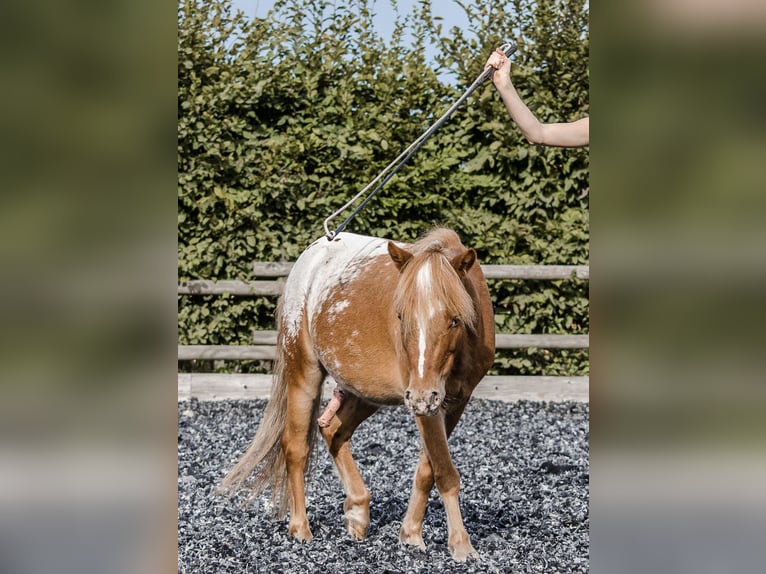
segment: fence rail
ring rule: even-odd
[[[563,377],[529,376],[487,376],[481,381],[472,394],[472,397],[508,401],[525,400],[548,401],[567,401],[588,402],[589,382],[588,376]],[[192,398],[211,401],[232,399],[239,400],[261,399],[268,398],[271,388],[272,376],[267,374],[178,373],[178,401],[186,401]],[[328,400],[332,394],[332,387],[326,382],[323,388],[323,399]]]
[[[227,280],[214,281],[210,280],[191,280],[179,283],[178,288],[178,295],[212,295],[229,294],[239,296],[277,296],[281,294],[284,286],[284,281],[260,280],[247,281]],[[515,280],[589,280],[589,266],[583,266],[553,265],[549,266],[529,265],[481,265],[482,270],[487,279]],[[278,279],[287,277],[292,267],[293,263],[256,262],[253,269],[255,277]]]
[[[274,360],[276,353],[277,331],[258,331],[254,333],[255,345],[178,345],[178,360]],[[536,348],[561,349],[583,349],[589,347],[589,335],[547,335],[513,334],[496,334],[496,348],[503,349]]]
[[[531,376],[527,377],[487,376],[474,392],[474,396],[503,400],[588,400],[589,376],[562,377]],[[217,400],[229,398],[266,398],[270,391],[271,375],[218,374],[214,373],[178,373],[178,401],[194,397],[204,400]],[[178,295],[280,296],[284,287],[284,282],[294,263],[266,262],[255,262],[253,266],[254,276],[261,279],[250,281],[223,280],[219,281],[199,280],[179,282]],[[178,360],[273,360],[276,355],[277,332],[272,330],[261,330],[253,332],[253,345],[178,345]],[[487,280],[589,280],[589,266],[549,265],[481,265]],[[544,348],[549,349],[589,349],[589,335],[555,334],[517,334],[497,333],[496,338],[496,349]],[[325,395],[331,393],[325,388]]]

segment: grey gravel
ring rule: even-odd
[[[362,424],[352,439],[352,451],[372,496],[370,529],[365,541],[351,540],[343,525],[343,491],[330,457],[320,437],[313,472],[307,484],[307,507],[314,540],[304,544],[289,537],[286,521],[271,518],[268,495],[246,505],[241,496],[230,499],[214,494],[215,486],[252,440],[267,401],[180,402],[178,408],[178,573],[338,573],[515,572],[589,572],[589,405],[584,403],[506,402],[472,399],[450,441],[452,456],[461,474],[461,505],[465,526],[481,559],[455,564],[448,552],[445,513],[435,488],[430,497],[423,530],[426,552],[398,544],[398,529],[405,512],[419,447],[419,436],[412,415],[403,407],[382,409]]]

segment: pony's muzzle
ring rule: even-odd
[[[404,396],[404,404],[417,416],[434,416],[438,411],[443,399],[443,395],[437,391],[414,391],[407,389]]]

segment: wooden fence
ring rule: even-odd
[[[486,376],[474,392],[476,397],[510,401],[523,399],[557,401],[588,401],[589,376],[558,377],[536,376]],[[209,400],[267,398],[270,392],[271,374],[178,373],[178,400],[198,399]],[[256,262],[253,269],[255,281],[211,281],[199,280],[179,283],[178,295],[211,295],[230,294],[238,296],[280,296],[284,287],[284,281],[292,267],[291,263]],[[252,345],[225,346],[209,345],[178,345],[178,361],[201,360],[274,360],[276,352],[276,331],[255,331]],[[487,279],[550,280],[589,280],[589,266],[485,265],[481,266]],[[495,346],[499,349],[531,348],[566,349],[589,349],[589,335],[549,334],[511,334],[497,333]],[[333,389],[324,388],[324,395],[328,397]]]

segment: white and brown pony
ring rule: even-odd
[[[245,487],[255,496],[270,486],[276,514],[283,517],[289,505],[289,533],[300,540],[312,539],[306,512],[304,483],[317,429],[321,430],[345,489],[344,518],[349,533],[357,539],[365,538],[370,522],[370,494],[350,453],[349,440],[359,424],[382,406],[404,404],[413,412],[423,441],[408,508],[400,530],[400,541],[425,549],[421,531],[429,494],[435,482],[446,509],[449,550],[456,561],[478,556],[463,525],[458,498],[460,478],[449,453],[447,439],[455,427],[473,391],[494,361],[494,321],[490,296],[474,250],[463,246],[454,231],[438,228],[411,245],[345,233],[315,241],[299,258],[288,277],[278,312],[278,350],[270,402],[250,447],[221,483],[222,490],[230,493]],[[338,384],[331,408],[317,424],[323,382],[328,377]]]

